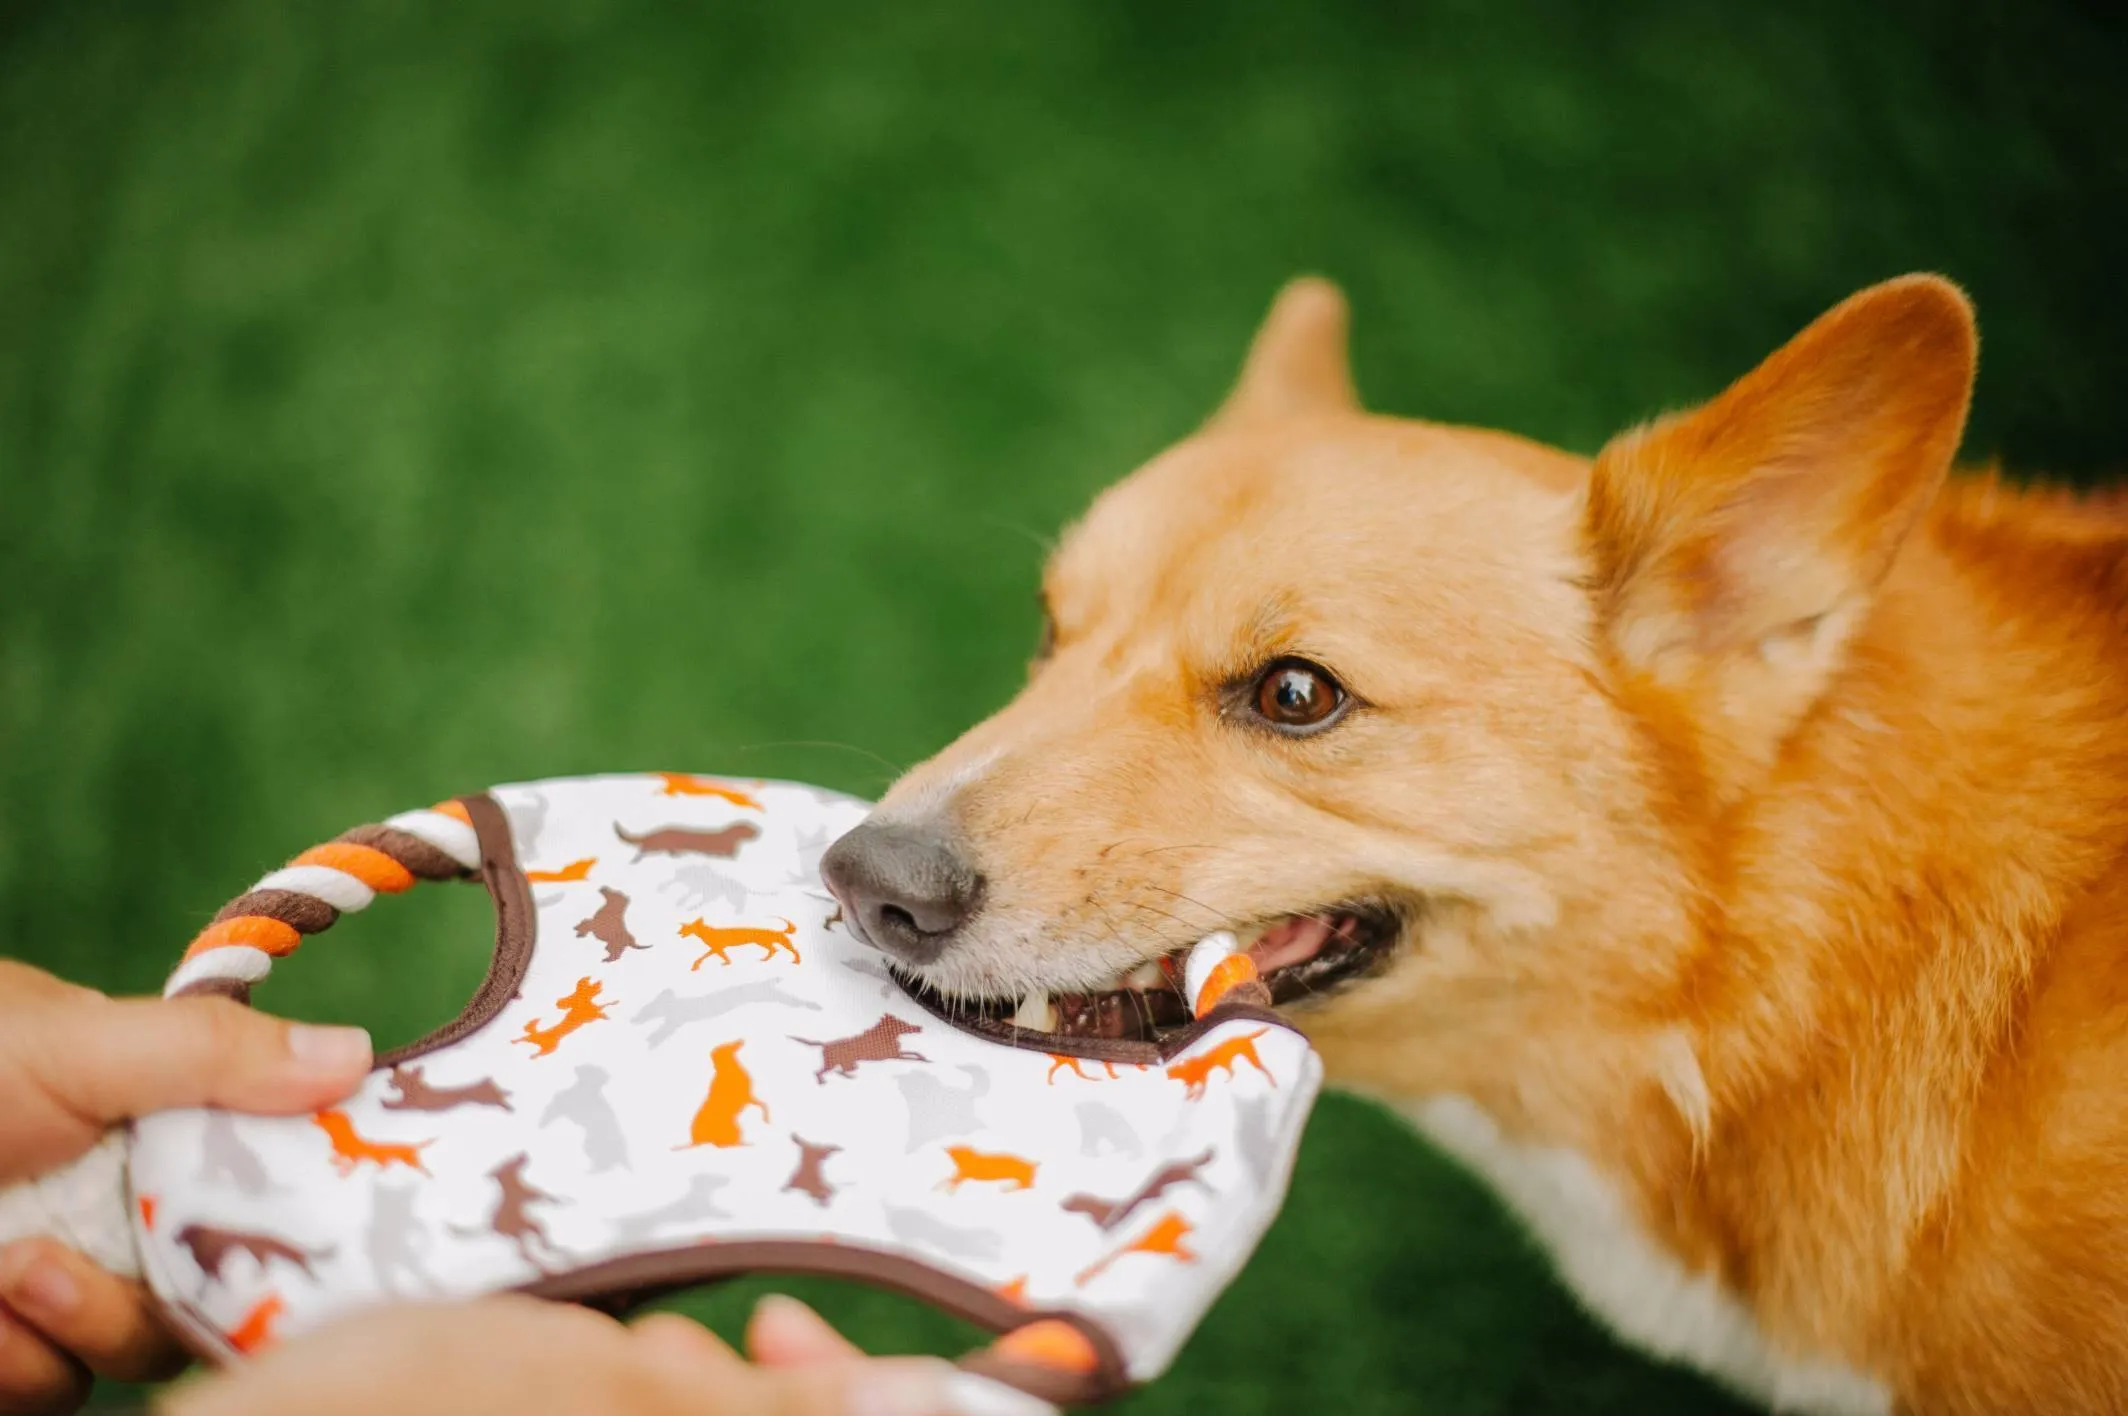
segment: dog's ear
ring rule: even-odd
[[[1357,408],[1358,404],[1349,368],[1346,301],[1335,285],[1319,277],[1300,277],[1288,283],[1280,292],[1253,340],[1235,389],[1215,416],[1215,423],[1228,423]]]
[[[1597,614],[1610,648],[1626,666],[1672,688],[1694,689],[1704,717],[1725,717],[1728,735],[1762,759],[1822,689],[1881,579],[1943,481],[1961,438],[1975,368],[1976,334],[1971,307],[1956,285],[1920,274],[1870,287],[1839,304],[1712,402],[1617,437],[1598,455],[1587,492],[1585,535],[1594,570]]]

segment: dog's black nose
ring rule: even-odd
[[[983,879],[946,837],[907,824],[867,821],[837,840],[821,858],[823,884],[841,901],[848,925],[857,937],[908,965],[922,965],[935,959],[950,941],[953,932],[974,914],[982,895]]]

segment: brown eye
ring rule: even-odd
[[[1347,703],[1347,695],[1338,682],[1319,666],[1301,660],[1287,659],[1273,664],[1258,678],[1254,698],[1255,711],[1271,726],[1290,731],[1315,729],[1327,726]]]

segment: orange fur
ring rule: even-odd
[[[1018,699],[894,787],[880,815],[952,819],[987,880],[984,907],[924,975],[947,992],[1005,998],[1090,987],[1220,927],[1241,933],[1349,898],[1397,903],[1409,921],[1390,965],[1301,1013],[1335,1080],[1439,1127],[1443,1097],[1484,1119],[1464,1139],[1570,1164],[1617,1196],[1618,1223],[1679,1272],[1738,1305],[1774,1363],[1835,1365],[1872,1389],[1792,1409],[2084,1413],[2128,1411],[2128,638],[2128,515],[2122,505],[1948,475],[1974,370],[1974,324],[1963,296],[1941,279],[1910,276],[1852,297],[1711,403],[1624,434],[1590,461],[1497,433],[1368,415],[1353,401],[1336,292],[1304,281],[1274,307],[1232,400],[1206,428],[1103,495],[1065,539],[1044,580],[1055,645]],[[1232,688],[1282,654],[1321,662],[1356,695],[1354,711],[1320,736],[1290,740],[1246,721]],[[1637,1318],[1590,1298],[1625,1331],[1663,1346],[1662,1316]]]

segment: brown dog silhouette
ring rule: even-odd
[[[883,1014],[877,1023],[863,1032],[849,1037],[824,1042],[792,1036],[792,1040],[822,1049],[823,1062],[816,1074],[816,1082],[823,1084],[830,1072],[853,1076],[860,1063],[893,1060],[929,1061],[923,1055],[902,1050],[901,1039],[922,1031],[919,1027],[889,1014]]]
[[[1192,1183],[1208,1189],[1197,1173],[1214,1158],[1215,1150],[1208,1148],[1194,1159],[1172,1163],[1156,1171],[1133,1193],[1119,1200],[1108,1200],[1086,1193],[1075,1194],[1062,1201],[1060,1207],[1069,1212],[1084,1214],[1104,1230],[1114,1229],[1141,1206],[1158,1198],[1178,1184]]]
[[[307,1277],[316,1279],[311,1264],[331,1257],[336,1251],[330,1248],[318,1251],[307,1251],[287,1241],[268,1235],[227,1230],[194,1224],[181,1229],[175,1237],[176,1243],[188,1249],[198,1267],[212,1280],[220,1283],[224,1264],[232,1253],[243,1252],[263,1269],[269,1261],[277,1259],[296,1266]]]
[[[511,1242],[528,1264],[544,1273],[549,1271],[545,1259],[535,1250],[534,1244],[551,1256],[559,1253],[540,1221],[530,1212],[533,1204],[564,1202],[538,1189],[523,1177],[529,1161],[528,1153],[521,1152],[498,1164],[488,1174],[498,1185],[498,1198],[484,1229],[451,1226],[453,1232],[465,1237],[490,1232]]]
[[[432,1087],[424,1081],[424,1068],[417,1066],[399,1066],[392,1069],[389,1080],[396,1094],[380,1102],[382,1109],[432,1112],[445,1111],[461,1106],[483,1106],[512,1111],[508,1093],[491,1078],[455,1087]]]
[[[626,950],[647,950],[648,946],[639,943],[628,928],[624,917],[631,901],[626,894],[607,886],[600,886],[602,903],[596,912],[574,926],[577,938],[594,937],[606,945],[605,963],[618,962]]]
[[[806,1194],[822,1207],[828,1205],[837,1188],[826,1180],[823,1167],[826,1160],[843,1149],[838,1145],[815,1145],[793,1134],[791,1138],[800,1150],[800,1158],[793,1173],[782,1189]]]
[[[727,859],[734,857],[742,845],[760,836],[760,829],[751,822],[741,821],[715,831],[706,831],[680,827],[664,827],[637,836],[615,822],[615,834],[623,841],[637,848],[636,860],[640,861],[652,854],[694,854]]]

